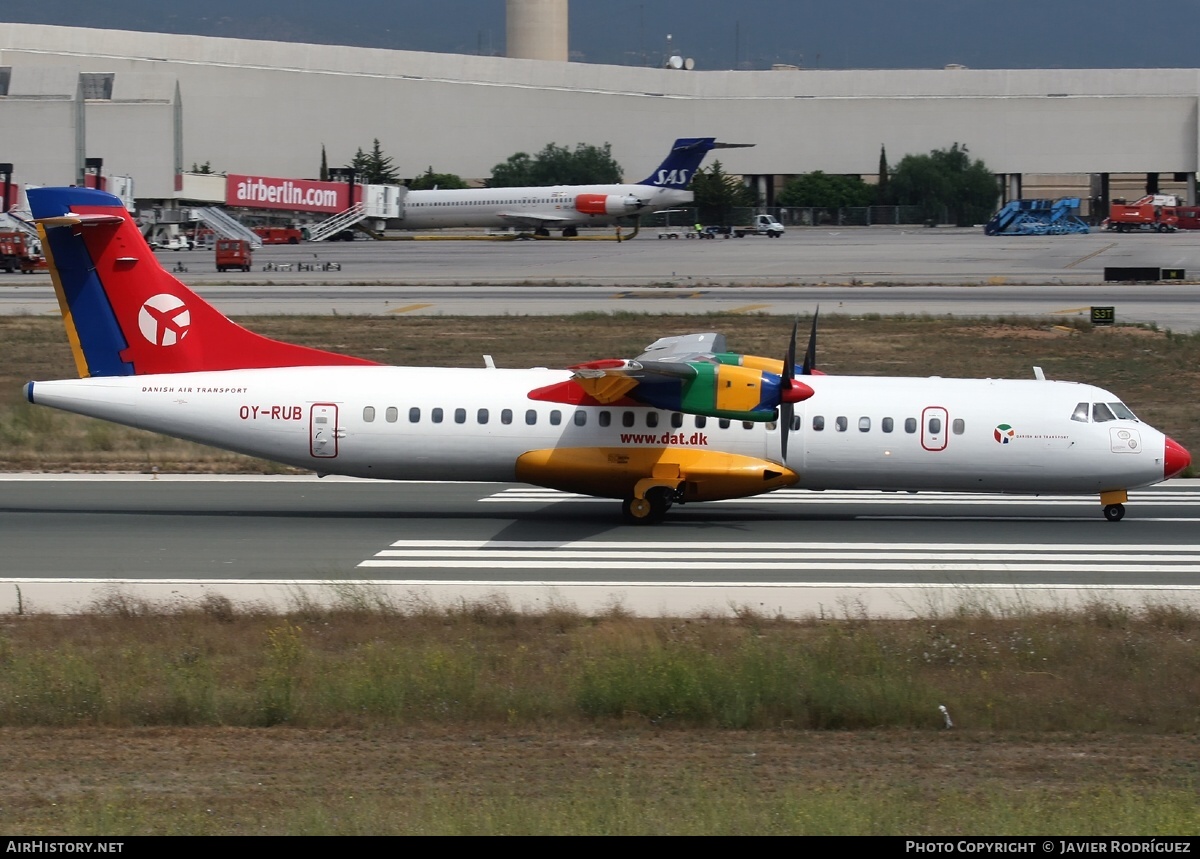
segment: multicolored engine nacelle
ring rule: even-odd
[[[786,379],[782,374],[783,361],[721,352],[708,360],[680,361],[599,361],[575,367],[575,380],[590,396],[603,403],[612,402],[622,396],[661,409],[726,419],[763,422],[776,420],[780,403],[803,401],[814,394],[812,388],[801,382]]]

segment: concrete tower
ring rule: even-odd
[[[568,0],[507,0],[506,19],[506,55],[511,58],[519,58],[564,61],[568,61]]]

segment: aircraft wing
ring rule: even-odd
[[[693,414],[741,420],[765,421],[776,420],[779,403],[805,398],[813,393],[807,386],[795,387],[794,383],[782,376],[783,362],[732,354],[725,351],[725,338],[721,334],[709,332],[659,338],[635,359],[606,359],[573,366],[573,381],[592,399],[604,405],[615,403],[624,398],[655,407]]]
[[[506,221],[519,225],[528,226],[551,226],[561,223],[574,222],[575,219],[559,215],[531,213],[513,213],[501,212],[497,215]]]

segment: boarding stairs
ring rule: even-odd
[[[1045,199],[1015,200],[1008,203],[985,224],[984,231],[986,235],[1049,235],[1090,232],[1089,227],[1076,213],[1080,205],[1080,198],[1061,198],[1053,201]]]
[[[262,248],[262,239],[250,229],[223,210],[215,207],[192,208],[193,213],[216,234],[227,239],[243,240],[249,242],[251,248]]]
[[[347,209],[309,228],[308,241],[313,242],[323,241],[344,230],[350,228],[366,219],[367,215],[363,205],[360,201]]]
[[[32,215],[28,218],[16,210],[11,210],[6,213],[0,213],[0,230],[9,231],[19,231],[35,239],[39,238],[37,229],[32,220]]]

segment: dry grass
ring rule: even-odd
[[[302,604],[283,617],[213,601],[167,609],[114,594],[78,617],[10,616],[0,631],[0,829],[13,834],[997,834],[1191,834],[1198,827],[1200,616],[1163,606],[1134,611],[1098,603],[1083,612],[1000,616],[972,613],[908,621],[783,621],[747,614],[737,619],[586,617],[564,609],[538,617],[517,614],[496,601],[450,610],[422,608],[320,609]],[[741,726],[724,724],[711,707],[732,683],[759,714]],[[597,675],[607,675],[608,713],[594,708]],[[946,730],[937,705],[946,704],[956,723]],[[274,727],[253,727],[266,715]]]

